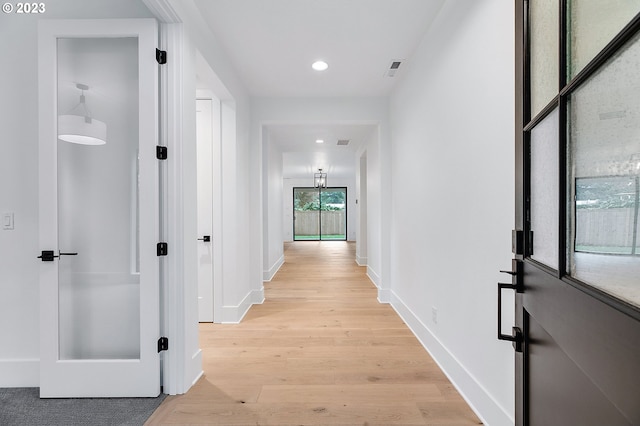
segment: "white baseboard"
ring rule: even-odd
[[[485,425],[512,425],[516,422],[512,416],[506,411],[500,405],[475,378],[429,329],[406,305],[395,293],[391,290],[391,305],[411,330],[458,391]]]
[[[251,300],[252,304],[260,304],[264,303],[265,299],[264,292],[264,287],[263,287],[258,290],[253,290],[251,293]]]
[[[379,275],[369,266],[367,266],[367,276],[373,284],[377,287],[378,291],[378,295],[377,299],[379,303],[390,303],[391,298],[390,289],[383,289],[381,285],[381,279]]]
[[[392,295],[391,296],[391,291],[389,289],[385,289],[379,288],[378,291],[378,295],[377,299],[379,303],[387,304],[391,303]]]
[[[285,259],[283,254],[268,270],[263,271],[263,282],[267,282],[271,281],[281,267],[284,263]]]
[[[200,372],[194,380],[192,381],[191,386],[189,389],[195,385],[204,375],[204,371],[202,369]]]
[[[366,274],[374,285],[378,288],[382,287],[381,286],[381,280],[379,275],[369,266],[367,266]]]
[[[227,305],[222,307],[222,319],[221,323],[232,324],[237,324],[242,320],[252,305],[264,303],[264,288],[257,290],[253,290],[247,294],[240,304],[235,306],[231,306]]]
[[[360,266],[367,266],[367,257],[364,257],[356,255],[356,263]]]
[[[39,359],[5,359],[0,361],[0,388],[27,387],[39,387],[40,383],[40,363]]]
[[[193,371],[190,378],[188,376],[187,381],[191,380],[191,384],[190,389],[204,374],[202,367],[202,360],[203,356],[202,349],[199,348],[191,357],[191,364],[194,368],[191,370]]]

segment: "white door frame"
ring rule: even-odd
[[[196,265],[185,265],[188,244],[196,245],[197,241],[188,239],[185,233],[185,225],[186,219],[184,214],[185,196],[185,153],[183,149],[185,97],[184,81],[186,77],[184,73],[185,51],[184,46],[186,42],[182,23],[168,0],[142,0],[160,22],[160,49],[167,51],[167,63],[163,66],[160,76],[160,137],[159,144],[168,147],[168,157],[163,173],[162,235],[169,244],[169,254],[165,260],[162,271],[164,277],[161,292],[161,334],[169,338],[169,350],[164,352],[161,361],[163,393],[171,395],[182,394],[188,391],[202,375],[202,354],[200,350],[193,351],[193,334],[197,332],[197,311],[193,321],[192,305],[197,306],[197,287],[185,281],[187,267],[196,267]],[[195,115],[195,96],[193,96],[194,108]]]
[[[163,224],[162,231],[169,245],[169,255],[164,266],[164,279],[161,294],[161,333],[169,338],[169,350],[163,353],[162,362],[162,384],[164,393],[172,395],[186,393],[202,374],[202,365],[201,354],[189,354],[186,333],[188,322],[188,292],[185,283],[185,247],[186,241],[184,225],[185,221],[184,213],[183,170],[184,157],[182,140],[184,128],[183,123],[184,94],[183,85],[183,48],[184,38],[182,25],[178,23],[161,23],[160,28],[160,49],[167,51],[168,59],[161,72],[160,83],[160,144],[168,147],[168,157],[163,176],[163,183],[165,200],[163,204]]]
[[[191,107],[185,103],[193,101],[193,113],[195,114],[195,94],[190,96],[191,87],[185,88],[185,82],[196,76],[184,74],[195,71],[192,67],[194,61],[196,70],[203,57],[190,49],[195,48],[185,33],[181,19],[174,9],[173,0],[142,0],[160,22],[160,48],[167,51],[167,64],[163,66],[160,79],[161,131],[160,144],[168,147],[169,154],[164,175],[164,185],[166,196],[163,211],[164,224],[163,231],[169,244],[169,253],[163,270],[165,279],[161,292],[161,333],[169,338],[169,350],[163,353],[162,363],[163,377],[163,392],[171,395],[185,393],[202,374],[202,355],[200,351],[193,352],[193,331],[197,332],[197,314],[194,322],[192,306],[197,306],[197,287],[187,280],[191,268],[196,268],[195,259],[190,258],[190,244],[196,245],[195,235],[186,235],[185,226],[195,218],[185,217],[184,205],[190,195],[186,193],[191,182],[187,176],[192,164],[185,164],[190,160],[189,141],[183,141],[184,135],[190,132],[184,125],[185,119],[190,123],[191,117],[183,114]],[[222,203],[221,146],[224,135],[218,134],[214,141],[214,197],[213,230],[212,234],[214,290],[214,323],[224,322],[222,282],[224,266],[222,260]],[[225,100],[229,98],[228,93],[223,95],[224,87],[209,87],[220,101],[220,132],[224,129]]]

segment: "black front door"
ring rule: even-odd
[[[516,291],[516,326],[511,333],[499,328],[500,337],[516,341],[516,422],[522,425],[640,425],[640,411],[640,93],[640,1],[516,0],[516,225],[512,282],[507,287]]]

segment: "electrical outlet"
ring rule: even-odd
[[[13,230],[14,228],[14,213],[10,213],[9,212],[5,213],[2,213],[2,229],[5,230]]]
[[[438,311],[436,307],[432,307],[432,320],[434,324],[437,324],[438,322]]]

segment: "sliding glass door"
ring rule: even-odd
[[[335,240],[342,241],[346,240],[347,228],[347,209],[346,205],[347,197],[347,188],[298,188],[293,188],[293,199],[294,237],[294,241],[309,240],[313,241],[324,240]]]
[[[346,240],[346,223],[347,219],[346,212],[346,198],[347,188],[323,188],[320,192],[320,240]]]

